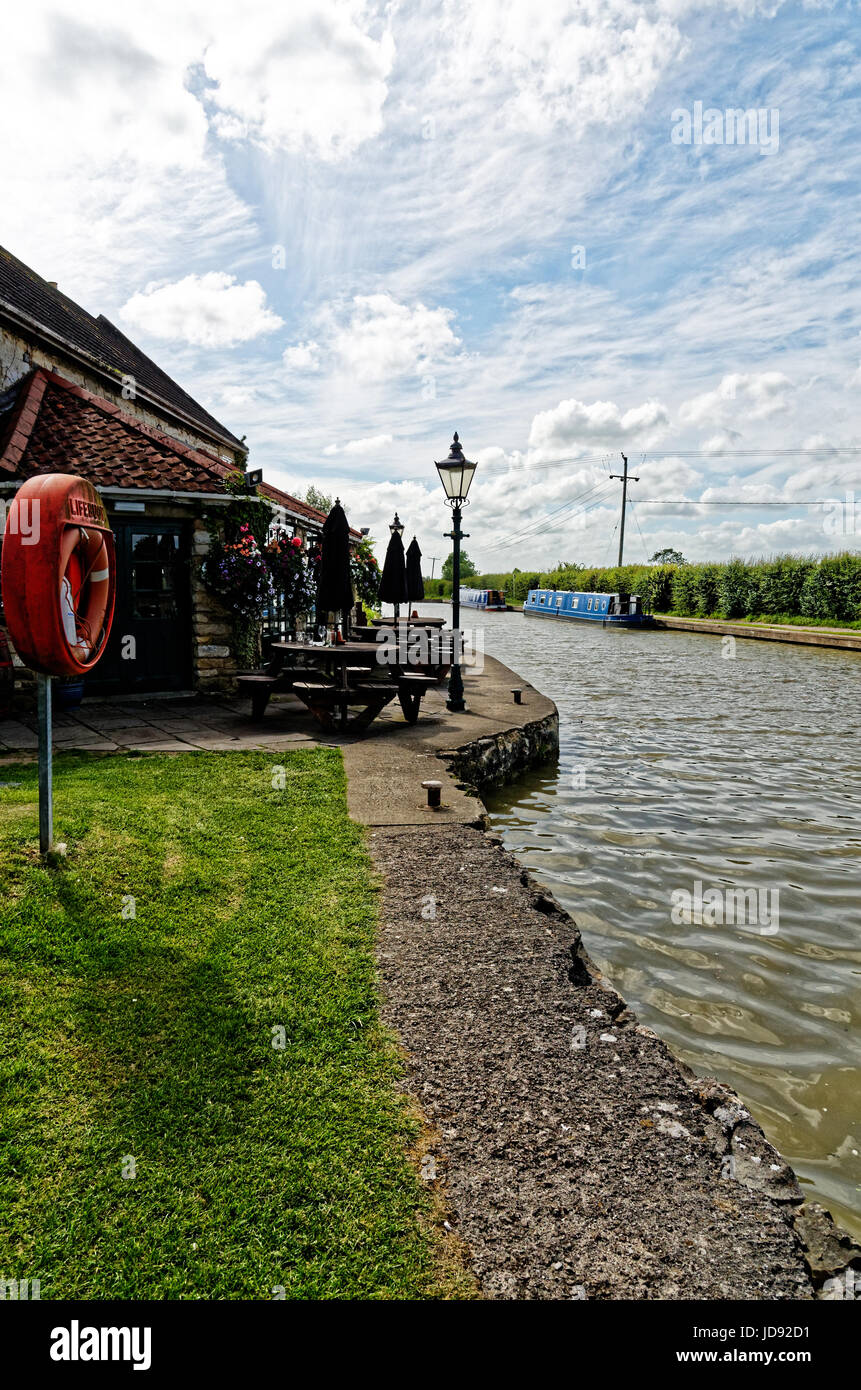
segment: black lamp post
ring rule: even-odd
[[[389,524],[389,529],[392,539],[396,534],[401,540],[405,529],[404,525],[400,520],[397,512],[395,512],[393,522]],[[398,628],[400,609],[400,605],[397,601],[393,603],[394,613],[394,625],[396,632]]]
[[[447,709],[457,713],[466,709],[460,659],[461,649],[459,589],[460,585],[460,542],[469,535],[461,531],[462,507],[467,504],[468,493],[477,465],[465,458],[458,436],[455,431],[448,458],[442,462],[434,461],[446,494],[446,502],[452,508],[453,528],[450,533],[444,533],[453,543],[452,598],[453,655],[448,690]]]

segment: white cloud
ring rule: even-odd
[[[682,422],[697,425],[725,425],[731,420],[764,420],[790,409],[789,393],[794,390],[793,382],[784,374],[776,370],[754,374],[734,373],[725,375],[716,389],[691,398],[680,406],[679,417]]]
[[[719,454],[734,447],[741,437],[740,432],[724,427],[704,441],[702,448],[706,454]]]
[[[533,419],[529,436],[529,447],[546,455],[550,451],[576,447],[582,441],[611,442],[639,436],[659,437],[670,421],[666,407],[660,401],[650,400],[623,413],[615,402],[598,400],[589,405],[574,398],[560,401],[556,407],[537,414]]]
[[[0,49],[0,87],[8,110],[17,112],[14,135],[4,149],[2,240],[13,252],[93,310],[113,314],[132,283],[174,272],[177,252],[188,269],[189,251],[205,229],[208,256],[236,254],[253,230],[247,209],[225,179],[222,164],[207,145],[207,115],[184,81],[195,51],[174,11],[164,4],[119,9],[105,0],[83,0],[73,8],[36,0],[9,17]]]
[[[455,89],[466,80],[470,86],[493,87],[501,99],[502,116],[509,126],[546,135],[562,126],[580,130],[588,126],[614,124],[640,110],[653,92],[664,70],[682,53],[684,46],[678,27],[655,7],[638,4],[631,0],[543,0],[539,6],[531,0],[510,0],[502,7],[497,0],[472,0],[467,8],[456,0],[447,7],[458,42],[450,78]]]
[[[181,341],[206,348],[231,347],[271,332],[282,326],[283,321],[267,307],[265,292],[257,281],[249,281],[239,284],[234,276],[221,272],[209,272],[202,275],[191,274],[176,282],[160,285],[152,283],[136,294],[122,307],[121,316],[129,326],[156,338]]]
[[[317,371],[320,367],[320,351],[318,342],[308,340],[285,348],[282,359],[285,367],[292,371]]]
[[[205,52],[205,71],[214,85],[208,95],[218,111],[213,124],[222,139],[251,139],[271,152],[309,150],[326,161],[344,158],[381,131],[388,79],[394,59],[394,43],[389,29],[375,39],[369,31],[372,15],[362,3],[345,3],[341,0],[291,0],[290,5],[232,4],[224,7]]]
[[[323,451],[324,455],[331,456],[341,453],[346,455],[357,456],[371,455],[389,448],[393,442],[392,434],[380,434],[375,436],[352,440],[342,446],[331,444],[325,447]]]
[[[462,344],[450,326],[455,313],[443,307],[429,308],[420,302],[410,306],[398,302],[387,293],[354,296],[350,323],[333,331],[332,348],[343,367],[358,380],[364,382],[381,381],[390,376],[411,373],[422,374],[439,361],[450,357]]]

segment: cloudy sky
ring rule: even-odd
[[[313,483],[343,497],[352,521],[381,537],[395,507],[428,556],[446,554],[446,514],[432,461],[445,455],[454,428],[480,466],[469,507],[470,554],[486,569],[550,565],[559,558],[606,563],[617,549],[620,450],[634,471],[625,555],[635,561],[669,544],[693,558],[857,547],[861,522],[817,504],[861,492],[861,290],[858,277],[861,187],[861,28],[857,4],[736,0],[450,0],[373,5],[344,0],[176,0],[118,5],[97,0],[34,0],[5,15],[0,72],[6,114],[0,242],[95,313],[107,314],[252,448],[250,463],[293,492]],[[762,110],[756,144],[727,143],[726,109]]]

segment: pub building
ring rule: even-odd
[[[233,616],[202,583],[196,562],[206,556],[210,541],[203,514],[235,499],[225,490],[225,480],[247,469],[247,448],[103,316],[94,316],[0,247],[0,522],[22,481],[42,473],[72,473],[90,481],[102,497],[116,539],[117,608],[108,650],[87,683],[87,692],[109,694],[154,691],[231,691],[238,666],[231,645]],[[256,491],[273,505],[273,525],[305,540],[320,534],[325,514],[264,482]],[[133,636],[136,660],[123,660],[120,644]]]

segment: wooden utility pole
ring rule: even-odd
[[[623,563],[623,554],[627,492],[628,472],[628,458],[621,452],[624,468],[623,474],[619,475],[610,474],[610,478],[622,481],[622,502],[620,528],[620,536],[618,560],[618,566],[621,567]],[[639,481],[639,477],[632,475],[633,481]]]

